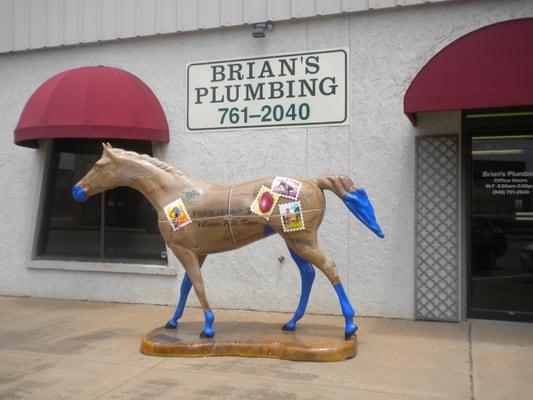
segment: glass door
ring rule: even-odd
[[[529,133],[525,132],[527,125],[520,129],[515,125],[512,132],[505,132],[505,120],[514,118],[508,115],[481,114],[478,118],[471,118],[467,115],[463,126],[468,141],[467,145],[469,152],[467,185],[469,189],[468,211],[469,239],[468,247],[469,259],[469,274],[468,317],[479,318],[502,319],[533,321],[533,124]],[[513,117],[527,120],[524,115],[518,116]]]

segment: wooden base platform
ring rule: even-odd
[[[198,356],[234,356],[275,358],[291,360],[312,361],[340,361],[355,357],[357,350],[357,336],[345,341],[343,331],[337,326],[332,326],[302,322],[294,332],[282,331],[281,324],[277,324],[246,321],[230,322],[220,321],[216,323],[216,337],[209,339],[203,339],[198,336],[203,326],[201,322],[185,322],[180,322],[177,329],[156,328],[144,336],[141,342],[141,352],[148,355],[197,357]]]

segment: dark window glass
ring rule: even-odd
[[[164,243],[159,233],[157,225],[157,214],[150,204],[139,192],[127,187],[121,187],[90,197],[86,203],[75,202],[72,197],[72,186],[84,176],[101,156],[101,143],[97,141],[71,140],[54,141],[45,188],[45,199],[41,221],[41,227],[37,256],[44,258],[62,258],[84,260],[98,260],[144,262],[165,262],[166,255]],[[151,155],[151,146],[150,142],[114,141],[111,145]]]

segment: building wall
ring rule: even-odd
[[[250,27],[240,27],[21,53],[0,55],[0,173],[3,189],[0,193],[0,250],[3,257],[0,269],[0,294],[166,304],[176,302],[178,280],[173,275],[29,269],[39,204],[45,152],[14,146],[12,133],[26,100],[43,81],[63,70],[85,65],[110,65],[128,70],[146,82],[160,99],[169,121],[172,140],[158,150],[161,157],[186,173],[211,182],[231,183],[267,175],[296,175],[312,177],[336,173],[348,174],[367,189],[386,237],[381,241],[349,214],[339,199],[328,193],[326,217],[319,233],[320,246],[335,261],[348,294],[359,314],[412,318],[414,314],[414,229],[415,135],[460,132],[459,112],[420,115],[420,126],[414,129],[403,113],[403,95],[418,70],[438,51],[459,37],[477,28],[503,20],[533,15],[533,1],[516,1],[462,1],[275,23],[274,31],[261,40],[252,39]],[[350,126],[249,130],[222,132],[188,132],[186,128],[186,64],[190,62],[246,57],[338,47],[350,48]],[[293,311],[300,293],[299,275],[280,237],[274,236],[241,249],[208,257],[203,269],[208,296],[213,307],[284,311]],[[318,273],[308,311],[320,313],[339,313],[338,301],[326,278]],[[56,262],[67,268],[78,263]],[[191,304],[198,304],[195,296],[191,296]]]
[[[410,6],[425,3],[448,1],[453,0],[0,0],[0,53],[4,52],[25,50],[137,37],[251,24],[268,20],[276,21],[353,12],[363,12],[368,10]]]

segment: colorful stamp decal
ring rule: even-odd
[[[292,199],[297,199],[301,188],[302,184],[301,182],[290,178],[282,177],[276,177],[273,181],[271,191],[285,197]]]
[[[305,230],[303,214],[301,209],[301,205],[299,201],[295,202],[284,204],[280,204],[279,208],[281,219],[282,224],[284,232],[288,232],[301,230]]]
[[[273,210],[279,199],[280,195],[272,192],[268,187],[262,186],[259,191],[255,199],[251,205],[250,210],[254,213],[267,219],[269,218]]]
[[[172,227],[174,231],[178,230],[192,221],[189,215],[181,198],[178,199],[170,203],[164,207],[165,214],[169,223]]]

